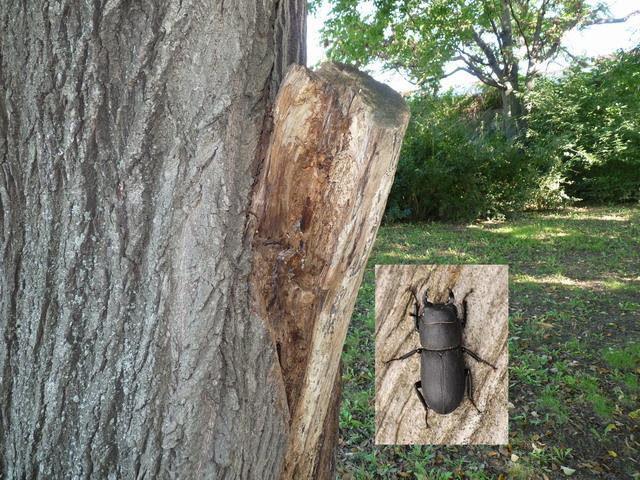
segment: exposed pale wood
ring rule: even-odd
[[[508,325],[508,267],[503,265],[441,266],[394,266],[376,266],[376,444],[503,444],[508,442],[508,415],[507,406],[508,384],[508,352],[507,347]],[[469,310],[467,326],[464,331],[464,345],[497,366],[497,371],[466,356],[465,360],[473,375],[475,401],[483,414],[478,414],[466,397],[460,406],[449,415],[440,415],[430,412],[429,419],[430,429],[425,428],[423,408],[413,388],[415,382],[420,379],[420,359],[418,354],[406,360],[383,364],[387,360],[402,355],[420,346],[413,318],[408,315],[413,310],[414,300],[407,287],[416,286],[421,294],[428,288],[431,302],[447,302],[449,287],[454,291],[456,304],[461,312],[463,297],[473,289],[467,300]]]
[[[366,262],[380,222],[394,174],[403,135],[409,118],[408,109],[398,94],[349,67],[325,63],[316,73],[299,66],[291,67],[280,89],[274,111],[274,126],[266,162],[256,187],[253,209],[255,221],[253,284],[259,315],[268,319],[273,340],[278,349],[291,417],[291,427],[285,464],[284,478],[325,478],[328,474],[319,463],[328,411],[337,407],[334,386],[345,336]]]

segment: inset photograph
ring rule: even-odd
[[[485,444],[508,444],[508,265],[377,265],[376,270],[375,308],[376,312],[375,397],[376,445],[413,444],[417,445],[438,444],[452,445]]]

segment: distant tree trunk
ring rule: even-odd
[[[508,418],[507,405],[508,383],[508,356],[507,347],[508,325],[508,290],[507,265],[433,266],[393,265],[376,267],[376,444],[504,444],[508,442]],[[468,322],[463,331],[463,345],[497,366],[497,371],[465,354],[465,362],[472,374],[475,402],[482,412],[478,414],[466,395],[458,408],[448,415],[429,414],[429,429],[425,428],[425,412],[414,389],[414,383],[420,379],[420,355],[415,355],[405,360],[384,364],[388,359],[395,358],[420,346],[419,337],[413,318],[409,316],[415,302],[409,290],[413,286],[422,294],[428,289],[430,302],[447,303],[449,288],[455,293],[455,303],[461,315],[463,310],[463,301],[467,294]]]
[[[502,106],[502,113],[503,129],[505,136],[509,139],[514,139],[526,131],[526,123],[524,118],[526,114],[526,109],[520,92],[509,85],[509,88],[500,90]]]
[[[297,469],[330,477],[331,469],[319,465],[333,448],[318,449],[318,438],[332,437],[337,410],[336,385],[341,336],[350,315],[351,290],[356,288],[386,196],[387,180],[377,184],[344,174],[362,189],[350,197],[353,186],[342,184],[349,214],[325,225],[336,249],[346,237],[358,246],[323,258],[332,276],[323,284],[312,269],[303,282],[318,298],[316,319],[304,324],[313,331],[308,365],[326,369],[328,381],[321,386],[322,400],[315,404],[307,389],[318,373],[299,372],[306,379],[298,391],[305,404],[291,414],[287,371],[278,355],[276,329],[255,282],[258,255],[253,233],[263,231],[268,208],[258,215],[251,209],[254,193],[274,188],[261,183],[272,131],[271,106],[289,63],[304,63],[305,0],[215,1],[207,3],[68,2],[64,5],[5,2],[0,6],[0,245],[0,476],[7,478],[277,478]],[[393,128],[380,129],[381,154],[370,148],[359,161],[365,173],[384,169],[392,176],[403,129],[398,126],[397,146],[386,148]],[[310,427],[302,452],[291,453],[292,426]],[[370,125],[351,125],[358,115],[350,111],[342,120],[356,137]],[[315,213],[304,211],[298,228],[314,226]],[[366,206],[375,206],[372,221],[355,222]],[[344,138],[344,125],[332,137],[349,146],[364,144]],[[331,347],[327,362],[314,357],[315,347]],[[333,163],[318,161],[318,179]],[[338,156],[353,154],[326,141]],[[330,199],[322,198],[328,213],[336,210]]]

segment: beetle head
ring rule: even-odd
[[[423,316],[425,323],[454,323],[458,321],[458,313],[454,301],[455,299],[453,291],[449,288],[449,296],[446,303],[433,303],[429,301],[425,293]]]

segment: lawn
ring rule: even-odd
[[[360,290],[343,355],[343,398],[340,417],[340,447],[338,455],[339,478],[413,478],[417,479],[640,478],[640,381],[640,209],[636,207],[592,207],[567,209],[559,212],[528,214],[507,222],[487,222],[462,225],[436,223],[381,226]],[[510,443],[505,446],[461,447],[374,447],[374,264],[509,264],[510,268],[510,406]]]

